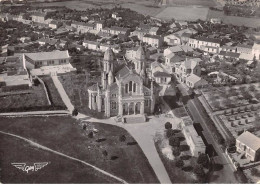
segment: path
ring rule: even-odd
[[[156,175],[160,182],[166,184],[170,184],[171,182],[167,172],[160,158],[155,146],[154,141],[154,137],[157,131],[165,130],[163,125],[167,122],[163,119],[152,117],[149,122],[150,123],[127,124],[122,125],[122,123],[116,123],[116,122],[113,118],[101,120],[103,119],[100,119],[92,118],[81,113],[79,113],[75,118],[80,120],[93,122],[97,122],[114,125],[118,126],[127,130],[132,137],[134,137],[137,142],[143,151],[154,171]],[[75,108],[74,107],[71,103],[69,98],[64,89],[57,76],[52,76],[55,86],[56,86],[61,97],[68,109],[71,111]]]
[[[57,110],[53,111],[36,111],[20,112],[14,112],[4,113],[0,113],[0,116],[32,116],[47,115],[68,115],[72,114],[68,112],[70,111],[64,110]]]
[[[17,138],[26,142],[33,146],[43,150],[48,151],[61,156],[69,159],[72,160],[79,162],[96,170],[102,173],[103,174],[108,176],[122,183],[126,184],[128,183],[124,180],[118,177],[103,170],[95,166],[84,161],[67,155],[62,153],[49,148],[32,141],[26,138],[13,134],[1,131],[0,132],[2,134],[4,134],[13,137]]]
[[[70,112],[72,113],[73,109],[74,111],[74,106],[72,104],[65,90],[64,90],[63,86],[59,80],[57,76],[51,76],[54,83],[63,101]]]

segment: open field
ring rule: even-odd
[[[216,88],[208,90],[206,89],[201,92],[212,110],[213,111],[217,111],[232,108],[249,105],[250,104],[255,103],[252,101],[256,100],[260,101],[260,86],[259,82],[254,84],[247,85],[243,85],[228,87]]]
[[[66,6],[67,8],[79,10],[85,10],[89,8],[113,8],[115,5],[114,0],[108,0],[104,1],[100,0],[77,0],[75,1],[62,1],[64,2],[37,3],[33,4],[33,6],[41,7],[54,6]],[[129,8],[143,14],[148,15],[152,15],[152,16],[157,14],[162,10],[165,8],[163,7],[154,6],[154,1],[140,0],[141,1],[129,0],[120,0],[115,3],[120,4],[121,7],[125,8]]]
[[[260,19],[258,18],[250,18],[242,17],[232,16],[228,16],[224,15],[224,12],[222,12],[218,11],[210,10],[208,12],[207,18],[208,20],[212,18],[219,18],[226,24],[230,24],[238,26],[245,26],[254,28],[259,27],[260,23]]]
[[[31,87],[30,92],[24,92],[24,94],[20,94],[16,95],[12,94],[13,95],[5,95],[0,97],[0,104],[1,102],[0,108],[0,112],[8,112],[17,111],[34,110],[38,110],[42,107],[48,107],[48,103],[47,98],[45,94],[44,89],[42,85],[37,85],[39,86],[32,86],[32,89]]]
[[[61,156],[56,155],[52,153],[41,150],[34,147],[28,143],[7,135],[0,134],[0,149],[1,175],[0,179],[1,183],[31,183],[29,184],[38,183],[113,183],[118,182],[106,176],[101,174],[93,169],[75,161],[70,160]],[[11,163],[16,163],[19,162],[25,163],[31,165],[36,162],[49,162],[49,164],[43,168],[37,171],[27,173],[12,166]]]
[[[183,6],[185,7],[168,7],[157,15],[155,16],[158,18],[168,20],[172,19],[184,21],[194,21],[198,19],[205,20],[207,19],[208,11],[209,9],[205,7],[194,7],[186,6],[188,7]]]
[[[212,7],[216,6],[216,4],[214,0],[162,0],[162,1],[167,4],[165,5],[172,6],[170,5],[185,6],[190,6],[195,5],[199,6]]]
[[[130,183],[158,183],[158,180],[153,170],[149,164],[141,149],[132,137],[122,128],[105,124],[95,123],[87,124],[86,130],[83,130],[78,121],[70,117],[32,117],[28,118],[1,118],[0,130],[22,136],[50,148],[71,156],[85,161],[100,168],[125,180]],[[61,164],[59,167],[57,166],[57,172],[65,169]],[[123,135],[126,137],[125,141],[119,141],[119,137]],[[93,137],[89,137],[89,133],[95,130]],[[19,155],[25,153],[22,151],[14,151]],[[18,161],[30,161],[29,159],[27,160],[15,160]],[[81,176],[85,175],[81,172]]]

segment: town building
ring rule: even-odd
[[[33,23],[34,22],[41,23],[45,23],[46,17],[46,13],[38,12],[36,12],[31,15]]]
[[[200,79],[201,73],[201,68],[199,64],[199,62],[202,60],[198,58],[193,58],[195,59],[187,59],[184,61],[179,63],[175,63],[174,66],[173,70],[175,75],[176,75],[177,80],[191,88],[198,88],[203,87],[207,85],[207,81],[206,81],[201,78]]]
[[[61,25],[62,27],[62,23],[61,23],[57,21],[52,20],[49,24],[49,27],[53,29],[58,29]]]
[[[151,63],[151,77],[157,84],[162,85],[166,85],[170,83],[171,81],[171,76],[162,66],[158,61],[154,61],[156,62]]]
[[[98,112],[103,112],[107,118],[108,117],[117,116],[117,119],[123,122],[129,123],[145,122],[145,114],[153,113],[154,106],[155,100],[153,92],[153,82],[149,86],[145,70],[146,62],[145,53],[142,47],[140,46],[135,59],[131,64],[131,66],[126,64],[120,65],[116,59],[113,52],[111,48],[106,51],[104,55],[102,76],[101,77],[101,84],[98,83],[88,88],[89,100],[89,108]]]
[[[246,131],[240,135],[240,136],[236,138],[236,151],[242,154],[241,157],[244,156],[251,161],[258,161],[260,158],[260,138],[251,133],[247,131]]]
[[[253,47],[252,48],[252,54],[255,56],[256,60],[260,60],[260,44],[254,43]]]
[[[153,35],[149,35],[147,34],[143,36],[143,40],[141,40],[145,43],[147,43],[147,44],[157,48],[160,48],[162,46],[163,42],[163,38],[161,36]]]
[[[202,50],[206,52],[213,53],[218,53],[219,51],[219,49],[221,45],[221,40],[219,39],[213,38],[209,38],[202,37],[198,38],[195,38],[197,39],[191,38],[189,40],[188,45],[192,47],[193,48],[197,48]]]
[[[182,131],[189,147],[190,147],[190,149],[192,156],[197,157],[201,154],[202,154],[206,152],[206,146],[203,141],[201,137],[198,134],[193,125],[193,121],[192,120],[189,116],[184,116],[186,117],[182,117],[182,120],[179,126],[179,127]]]
[[[110,34],[115,35],[124,34],[125,35],[129,35],[130,34],[130,30],[127,28],[122,27],[112,26],[110,29]]]
[[[94,30],[95,26],[93,23],[76,22],[75,23],[74,21],[71,25],[71,27],[75,28],[78,33],[86,33],[90,31],[90,30]]]

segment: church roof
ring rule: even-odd
[[[117,83],[115,82],[110,85],[110,90],[116,90],[118,87]]]
[[[113,61],[114,59],[114,54],[110,46],[105,52],[104,56],[104,60],[107,61]]]
[[[129,73],[130,71],[130,69],[126,66],[125,65],[122,69],[117,72],[116,77],[118,79],[120,78],[118,77],[123,77]]]
[[[98,85],[96,84],[93,85],[88,88],[88,90],[93,91],[97,91],[98,87]]]

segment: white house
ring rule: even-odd
[[[255,56],[257,60],[260,60],[260,44],[254,43],[253,47],[252,48],[252,54]]]
[[[156,47],[158,48],[162,46],[163,42],[163,38],[161,36],[153,35],[149,35],[147,34],[143,36],[143,40],[142,40],[143,42],[148,44],[149,45],[154,46],[152,47]]]
[[[236,151],[242,154],[248,159],[251,161],[258,161],[260,158],[260,138],[251,133],[247,131],[243,133],[238,137],[236,139]]]

